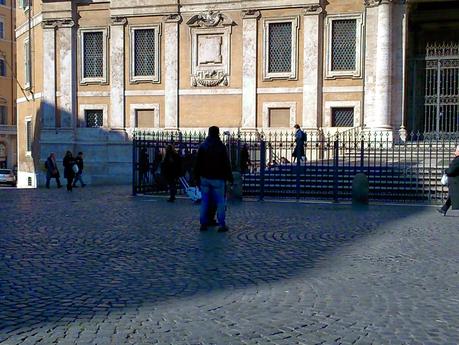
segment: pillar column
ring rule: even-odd
[[[242,129],[253,130],[257,127],[257,33],[258,19],[260,16],[260,11],[248,10],[242,12],[243,24],[243,69],[242,92]]]
[[[56,128],[56,48],[56,35],[57,21],[45,21],[42,23],[43,31],[43,73],[44,79],[43,86],[42,103],[41,107],[42,111],[42,123],[44,129],[52,128]]]
[[[125,98],[124,94],[125,84],[125,70],[124,65],[125,59],[124,48],[125,24],[127,23],[127,19],[122,17],[115,17],[111,19],[110,38],[110,90],[110,105],[109,128],[119,130],[125,128]]]
[[[391,14],[392,0],[380,0],[378,8],[378,13],[376,58],[375,85],[375,116],[373,125],[375,129],[391,129],[391,57]]]
[[[178,83],[179,75],[178,71],[179,53],[179,24],[181,21],[181,16],[178,14],[173,14],[166,17],[164,26],[165,44],[165,125],[165,129],[173,130],[178,129],[179,123],[178,114]]]
[[[322,76],[321,72],[322,50],[322,30],[323,26],[322,19],[322,7],[319,5],[311,5],[304,8],[303,26],[304,38],[303,63],[303,98],[302,121],[302,127],[307,130],[317,130],[319,127],[319,119],[322,113]]]
[[[73,20],[65,20],[59,23],[59,39],[60,47],[59,51],[60,67],[60,100],[59,105],[61,124],[61,128],[74,128],[76,125],[77,113],[75,108],[76,98],[76,54],[74,32],[74,24]]]

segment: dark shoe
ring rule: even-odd
[[[166,200],[168,201],[166,202],[170,202],[171,203],[175,201],[175,198],[170,198]]]
[[[226,225],[225,226],[221,226],[218,228],[218,232],[227,232],[229,229]]]
[[[436,212],[440,212],[439,213],[444,215],[442,216],[446,216],[446,212],[448,211],[443,210],[445,209],[440,208],[436,210],[438,211]]]
[[[210,226],[217,226],[218,224],[218,222],[214,219],[212,220],[210,220],[208,224]]]
[[[207,231],[208,229],[207,225],[202,224],[200,227],[200,231]]]

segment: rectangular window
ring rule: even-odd
[[[33,133],[32,130],[32,120],[30,119],[28,120],[26,120],[26,151],[30,153],[32,150]]]
[[[6,125],[7,123],[7,107],[5,106],[0,106],[0,125]]]
[[[83,32],[83,78],[104,78],[104,57],[103,32]]]
[[[264,46],[263,50],[264,54],[263,60],[264,66],[264,79],[270,80],[275,79],[296,79],[297,63],[297,46],[298,24],[298,17],[291,18],[271,19],[266,19],[264,23]]]
[[[31,70],[30,51],[30,44],[28,40],[24,42],[24,69],[25,81],[25,85],[26,87],[30,87],[31,81]]]
[[[362,64],[363,58],[362,54],[363,50],[363,13],[351,14],[329,15],[326,19],[326,39],[327,43],[326,58],[326,78],[347,77],[354,78],[358,78],[362,77]]]
[[[357,26],[356,19],[345,19],[343,20],[334,20],[332,24],[332,71],[353,71],[356,67],[356,53],[357,49],[356,34]]]
[[[282,127],[286,128],[290,127],[290,108],[272,108],[270,109],[269,110],[269,127]]]
[[[131,52],[130,56],[131,62],[130,76],[131,82],[159,82],[159,25],[155,26],[143,27],[131,27],[130,32],[131,48]]]
[[[5,75],[6,77],[6,64],[4,60],[2,59],[0,59],[0,76],[4,77]]]
[[[155,116],[154,111],[153,109],[144,109],[140,110],[136,110],[136,112],[135,127],[140,128],[154,128],[155,126],[154,120]]]
[[[353,127],[354,125],[354,108],[332,108],[332,127]]]
[[[4,39],[4,23],[2,18],[0,18],[0,39]]]
[[[103,110],[85,110],[85,117],[86,127],[89,128],[96,128],[103,127]]]
[[[281,23],[269,23],[268,40],[268,73],[274,73],[291,72],[292,39],[292,22],[285,22]]]

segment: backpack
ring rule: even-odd
[[[307,140],[307,136],[305,132],[303,130],[302,132],[302,141],[306,142],[305,141]]]

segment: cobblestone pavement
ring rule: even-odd
[[[213,230],[201,234],[198,229],[197,206],[184,199],[170,205],[162,198],[131,198],[128,187],[75,189],[72,195],[62,190],[0,190],[0,344],[197,344],[459,344],[459,211],[442,218],[432,207],[388,206],[372,206],[363,210],[355,210],[349,205],[253,202],[228,205],[230,232],[221,234]]]

